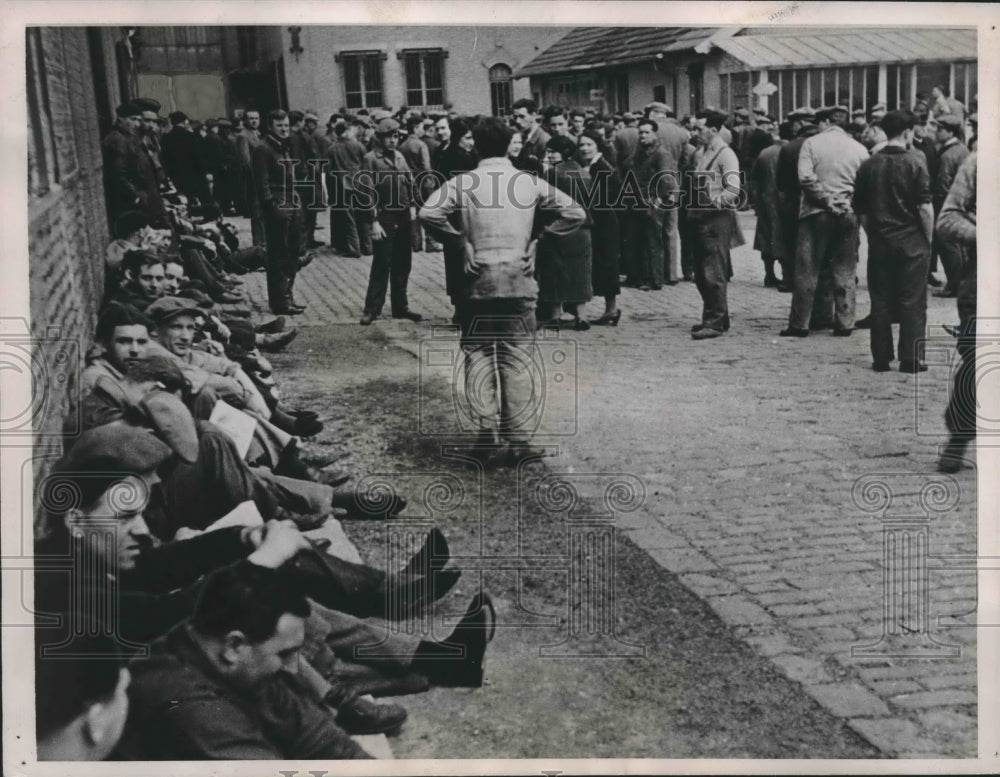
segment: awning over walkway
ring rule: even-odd
[[[975,28],[886,28],[874,29],[824,28],[822,32],[798,30],[795,34],[757,33],[748,30],[734,37],[721,37],[711,41],[711,45],[719,48],[746,64],[749,69],[771,69],[826,66],[850,66],[880,63],[971,60],[977,59],[977,34]]]

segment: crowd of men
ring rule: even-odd
[[[341,257],[373,256],[362,325],[378,319],[388,293],[393,316],[419,321],[405,290],[413,251],[442,251],[468,370],[489,363],[495,415],[483,418],[474,450],[489,459],[501,448],[517,462],[533,454],[524,408],[530,389],[511,356],[532,345],[545,246],[589,230],[584,259],[619,269],[600,288],[610,303],[599,324],[618,325],[620,311],[613,307],[618,282],[649,291],[693,279],[703,299],[703,319],[691,328],[695,340],[716,338],[729,330],[730,249],[742,240],[735,212],[754,206],[767,285],[792,293],[787,338],[827,329],[839,337],[854,330],[860,228],[868,235],[872,368],[885,372],[898,354],[903,373],[925,370],[920,352],[932,255],[939,256],[947,280],[940,294],[957,297],[961,322],[955,330],[961,362],[946,417],[951,438],[939,467],[957,470],[975,433],[975,237],[975,137],[967,134],[963,107],[939,88],[914,111],[851,112],[842,105],[795,109],[779,124],[762,111],[706,111],[678,120],[662,102],[612,117],[516,102],[509,118],[432,116],[404,109],[395,115],[333,115],[323,132],[314,113],[275,111],[201,124],[176,111],[164,133],[157,101],[142,98],[119,106],[117,124],[104,141],[107,204],[114,237],[105,254],[106,292],[73,414],[83,425],[38,491],[45,524],[38,557],[70,559],[70,574],[40,565],[36,610],[60,617],[37,625],[38,743],[42,759],[366,758],[350,734],[398,731],[407,712],[370,696],[412,693],[433,685],[478,687],[495,618],[488,594],[477,594],[453,633],[440,642],[384,625],[420,617],[457,582],[444,536],[435,529],[401,569],[385,572],[344,558],[322,531],[329,518],[388,519],[405,510],[405,498],[358,492],[350,474],[307,456],[302,441],[324,432],[316,412],[287,405],[264,351],[285,348],[296,333],[286,319],[305,309],[292,294],[298,270],[314,257],[318,211],[329,208],[331,245]],[[596,198],[562,185],[552,169],[576,158],[597,179],[616,181]],[[258,320],[245,299],[241,274],[265,269],[272,319]],[[249,215],[253,245],[242,247],[226,215]],[[900,323],[898,348],[890,326]],[[113,601],[111,609],[83,605]]]

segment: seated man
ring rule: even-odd
[[[163,295],[164,273],[162,258],[152,251],[136,249],[125,253],[121,266],[123,280],[121,286],[108,298],[107,303],[115,302],[129,305],[142,311]]]
[[[392,579],[377,570],[320,554],[289,522],[270,521],[261,529],[234,527],[205,533],[188,540],[160,543],[151,534],[144,515],[153,489],[172,462],[172,450],[149,431],[126,425],[110,425],[84,432],[39,487],[39,502],[46,507],[46,535],[39,541],[35,553],[51,559],[64,559],[75,572],[72,585],[63,570],[40,565],[36,577],[36,611],[43,615],[69,611],[49,603],[65,601],[70,594],[81,602],[118,601],[112,628],[122,650],[132,651],[165,632],[190,614],[200,575],[240,560],[275,568],[288,565],[310,595],[325,604],[321,647],[350,659],[359,645],[381,646],[385,649],[365,661],[393,673],[419,672],[435,683],[453,685],[481,685],[489,603],[483,596],[445,643],[421,642],[402,634],[391,634],[337,610],[345,606],[363,616],[412,615],[428,603],[428,597],[442,595],[457,579],[457,572],[447,572],[447,544],[434,531],[419,553]],[[63,627],[80,634],[80,624],[64,617]],[[72,503],[54,496],[64,492],[76,495]],[[401,603],[392,613],[386,610],[387,601]],[[441,582],[427,583],[426,575],[441,576]]]
[[[123,381],[128,367],[153,355],[163,356],[179,367],[186,383],[183,391],[185,403],[196,419],[208,420],[220,397],[207,383],[209,374],[183,362],[153,341],[149,333],[153,323],[148,317],[128,306],[112,304],[100,316],[96,330],[97,342],[88,357],[88,365],[81,375],[81,394],[85,397],[91,393],[102,376],[117,384]],[[247,452],[247,461],[276,470],[281,474],[309,481],[326,481],[326,485],[333,487],[345,484],[350,478],[348,473],[337,471],[329,472],[312,469],[298,459],[296,439],[266,423],[258,422],[254,429],[254,438]],[[306,496],[315,505],[315,499],[300,493],[307,484],[290,484],[268,477],[284,495],[299,505],[295,512],[312,513],[316,508],[305,509],[297,496]],[[295,416],[296,424],[308,423],[308,416]],[[325,511],[331,501],[325,496],[321,501]],[[340,495],[341,506],[350,507]]]
[[[116,643],[111,637],[99,632],[76,637],[72,643],[73,655],[44,655],[43,648],[55,648],[60,642],[53,639],[51,626],[37,625],[35,632],[36,741],[39,761],[96,761],[105,759],[118,743],[125,725],[128,703],[127,691],[130,675]]]
[[[203,584],[192,617],[152,643],[150,659],[132,664],[135,678],[130,694],[132,709],[118,753],[122,760],[358,759],[371,757],[335,724],[330,710],[310,696],[309,690],[297,676],[310,604],[288,575],[244,561],[211,574]]]

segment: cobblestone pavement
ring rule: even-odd
[[[656,292],[623,289],[621,326],[560,334],[560,342],[575,341],[576,375],[552,401],[552,412],[575,417],[576,434],[558,439],[559,455],[547,461],[554,471],[629,472],[642,480],[647,494],[642,509],[618,516],[617,527],[711,606],[736,632],[827,709],[885,753],[902,757],[975,756],[977,737],[975,611],[976,479],[972,468],[951,477],[934,474],[938,447],[944,440],[943,416],[950,371],[942,364],[919,376],[872,372],[867,331],[837,339],[824,332],[802,339],[779,338],[791,297],[762,287],[763,268],[752,246],[753,216],[740,214],[748,245],[734,251],[735,278],[730,287],[732,331],[717,340],[694,342],[687,331],[700,317],[700,298],[693,284],[685,283]],[[295,294],[310,307],[296,322],[305,326],[356,324],[362,308],[370,259],[342,259],[322,250],[300,276]],[[416,354],[433,325],[450,321],[440,254],[417,254],[410,283],[410,307],[431,319],[421,324],[380,319],[373,327]],[[930,298],[928,318],[934,361],[946,361],[954,346],[938,325],[957,321],[954,300]],[[859,317],[868,312],[863,243],[858,304]],[[251,299],[263,304],[263,274],[246,276]],[[891,506],[879,503],[881,488],[892,492]],[[918,504],[922,488],[932,508],[930,513]],[[599,300],[588,306],[592,315],[600,314]]]

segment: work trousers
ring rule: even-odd
[[[400,315],[408,310],[407,288],[412,262],[412,255],[410,225],[408,220],[399,224],[381,240],[372,241],[373,255],[365,304],[364,312],[376,316],[381,313],[388,289],[390,296],[392,315]]]
[[[270,206],[264,220],[267,248],[267,282],[269,306],[273,313],[285,312],[293,302],[292,292],[299,265],[300,247],[300,237],[302,226],[302,213],[299,207],[283,208]]]
[[[730,265],[731,217],[729,211],[693,211],[690,215],[690,229],[694,262],[695,281],[703,302],[702,322],[703,327],[724,331],[729,323],[727,292]]]
[[[330,217],[331,240],[337,252],[351,256],[371,255],[373,251],[370,228],[361,215],[357,206],[358,194],[353,190],[344,190],[342,194],[343,202],[331,207]]]
[[[868,283],[871,300],[871,353],[875,364],[887,364],[895,358],[892,327],[893,313],[898,314],[900,323],[898,354],[900,361],[922,361],[921,339],[926,333],[927,280],[930,258],[930,248],[920,233],[901,239],[887,239],[875,233],[869,233]]]
[[[833,302],[833,328],[844,330],[852,329],[854,325],[859,232],[857,217],[852,213],[839,215],[828,212],[820,212],[801,219],[798,223],[793,293],[789,322],[789,327],[807,329],[811,323],[816,292],[824,267],[829,273]]]
[[[535,338],[536,325],[534,300],[517,298],[488,300],[468,300],[461,303],[461,346],[464,356],[464,383],[463,398],[459,403],[469,425],[478,427],[481,433],[491,433],[495,430],[499,439],[515,444],[525,444],[538,426],[545,398],[539,375]]]
[[[667,211],[649,207],[643,207],[628,210],[623,213],[623,223],[627,253],[625,264],[626,275],[631,283],[660,286],[664,283],[667,264],[665,257],[664,234]],[[677,260],[679,266],[679,253]]]

